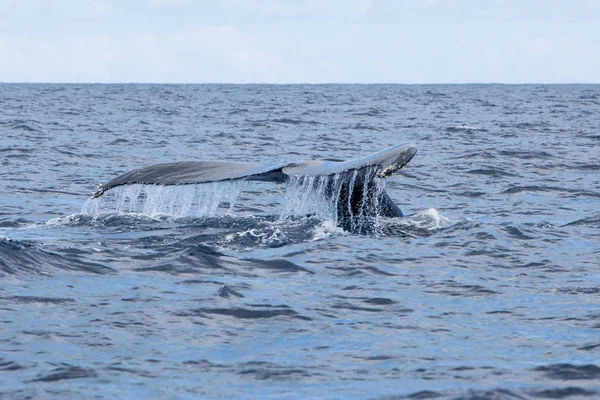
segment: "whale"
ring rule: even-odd
[[[415,144],[397,144],[360,158],[346,161],[336,160],[314,160],[293,162],[278,164],[232,161],[186,161],[156,164],[132,170],[99,185],[92,195],[92,199],[101,197],[108,191],[121,186],[137,184],[146,185],[190,185],[235,180],[274,182],[284,184],[293,181],[307,190],[313,190],[319,187],[326,197],[336,202],[338,223],[342,224],[357,217],[367,217],[380,216],[392,218],[404,216],[402,212],[383,188],[380,182],[402,170],[417,153]]]

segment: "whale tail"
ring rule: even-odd
[[[265,181],[283,183],[292,179],[305,179],[304,177],[321,177],[321,181],[326,183],[329,198],[335,198],[338,204],[338,220],[359,216],[376,214],[388,217],[401,217],[402,213],[376,181],[385,178],[400,170],[413,158],[417,151],[416,146],[399,144],[361,158],[343,162],[339,161],[318,160],[283,164],[269,164],[221,161],[191,161],[157,164],[133,170],[116,177],[104,184],[99,185],[91,198],[98,198],[107,191],[119,186],[136,184],[151,185],[186,185],[243,179],[251,181]]]

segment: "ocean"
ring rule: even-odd
[[[0,84],[0,398],[191,399],[591,399],[600,397],[600,85],[310,85]],[[399,143],[414,143],[419,151],[405,169],[380,183],[406,216],[399,218],[375,218],[378,229],[358,232],[345,230],[325,213],[314,213],[324,200],[280,183],[239,181],[152,189],[159,206],[136,208],[121,200],[133,187],[114,188],[113,200],[89,199],[97,184],[139,167],[165,162],[211,160],[277,163],[319,159],[353,160]]]

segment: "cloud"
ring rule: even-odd
[[[261,48],[250,32],[245,31],[235,26],[209,26],[184,31],[159,39],[164,50],[168,49],[173,62],[179,63],[179,67],[192,66],[187,80],[195,82],[225,82],[229,81],[242,82],[264,82],[277,79],[279,72],[283,67],[281,58],[274,52]]]
[[[276,79],[283,68],[281,59],[276,54],[257,47],[245,32],[234,26],[208,26],[167,35],[141,34],[124,36],[96,35],[70,35],[47,38],[27,36],[0,36],[0,60],[12,60],[0,63],[0,76],[9,81],[71,82],[262,82]]]
[[[397,0],[259,0],[127,0],[58,0],[51,2],[36,0],[21,0],[13,6],[10,0],[0,0],[0,81],[96,82],[390,82],[505,82],[600,81],[600,74],[593,66],[599,64],[600,44],[597,39],[597,22],[592,17],[599,7],[593,2],[581,0],[581,10],[558,0],[522,2],[514,0],[491,0],[484,2],[472,0]]]
[[[518,46],[521,51],[528,54],[535,55],[539,55],[544,56],[551,55],[553,51],[553,44],[551,40],[545,37],[533,37],[521,36],[518,42]]]
[[[96,2],[95,4],[94,2],[94,7],[93,9],[95,13],[101,13],[105,12],[107,7],[106,3],[102,2]]]
[[[69,81],[107,81],[111,79],[110,67],[116,58],[113,48],[113,39],[106,36],[76,36],[45,39],[27,36],[1,36],[0,41],[0,60],[10,60],[10,62],[0,62],[0,75],[7,81],[18,81],[22,82],[37,81],[49,82],[58,81],[64,81],[66,76],[70,77]]]

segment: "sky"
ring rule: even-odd
[[[0,0],[0,82],[77,82],[236,83],[600,83],[600,0]]]

